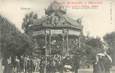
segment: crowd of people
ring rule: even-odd
[[[4,69],[3,73],[19,73],[23,72],[28,73],[32,73],[32,72],[34,69],[34,61],[35,59],[31,58],[33,57],[27,56],[16,56],[14,57],[10,57],[6,59],[3,59],[2,63],[4,67]],[[36,61],[38,61],[39,63],[39,61],[37,58]]]
[[[31,73],[35,72],[42,73],[57,73],[55,72],[63,73],[63,71],[68,71],[68,70],[72,72],[78,73],[78,70],[80,66],[79,63],[80,65],[80,60],[78,56],[76,55],[63,56],[59,54],[53,54],[55,55],[50,55],[46,56],[44,55],[37,57],[31,55],[31,56],[28,55],[24,56],[26,55],[20,56],[11,56],[7,58],[4,58],[2,61],[3,67],[4,65],[4,69],[3,73]],[[93,65],[93,73],[110,73],[110,69],[112,66],[112,61],[111,57],[107,51],[108,50],[103,50],[103,52],[99,53],[98,52],[96,56],[95,63]],[[44,72],[45,71],[47,72]]]
[[[4,69],[3,73],[30,73],[37,72],[44,73],[45,70],[47,73],[53,73],[58,72],[63,73],[64,65],[68,63],[69,66],[69,63],[72,67],[72,62],[69,60],[72,60],[71,57],[67,56],[69,57],[62,57],[61,55],[57,54],[53,55],[51,55],[46,57],[46,56],[37,57],[31,56],[18,56],[10,57],[6,59],[3,59],[2,64],[3,62]]]

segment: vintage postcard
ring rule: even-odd
[[[0,73],[115,73],[115,1],[113,0],[0,0]]]

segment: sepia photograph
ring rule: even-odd
[[[115,1],[113,0],[0,0],[0,73],[115,73]]]

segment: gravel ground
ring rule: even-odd
[[[93,69],[79,69],[79,73],[93,73]],[[113,68],[112,66],[111,73],[115,73],[115,65]]]
[[[92,73],[93,71],[93,69],[79,69],[79,73]],[[113,68],[112,66],[111,73],[115,73],[115,65]],[[3,73],[1,67],[0,68],[0,73]],[[68,73],[74,73],[72,72],[65,72]],[[38,72],[33,72],[36,73],[40,73]]]

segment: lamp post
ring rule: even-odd
[[[44,46],[45,50],[45,62],[44,73],[46,73],[46,72],[47,68],[46,70],[47,62],[47,53],[48,55],[47,50],[47,31],[45,29],[45,48]]]

